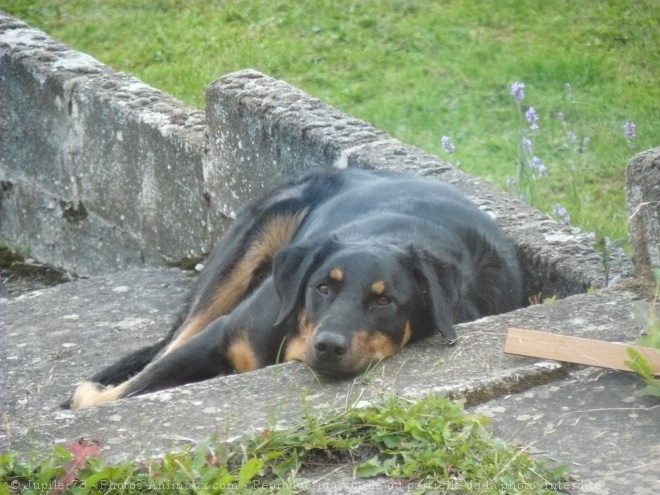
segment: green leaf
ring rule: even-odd
[[[58,445],[53,445],[53,449],[56,455],[60,457],[61,459],[66,460],[68,461],[73,459],[73,456],[70,451],[65,448]]]
[[[238,481],[241,486],[246,486],[254,477],[258,475],[264,464],[262,460],[257,458],[251,458],[241,466],[238,476]]]
[[[219,471],[213,479],[215,483],[221,486],[233,483],[236,479],[224,468]]]
[[[658,398],[660,398],[660,380],[653,380],[653,383],[644,388],[640,391],[642,395],[650,396]]]
[[[401,440],[400,435],[396,434],[383,435],[380,439],[385,445],[389,449],[401,448]]]
[[[628,348],[627,351],[628,355],[631,357],[632,361],[627,361],[623,363],[633,371],[640,375],[643,378],[652,378],[653,376],[652,370],[650,365],[646,359],[636,349],[632,348]]]
[[[379,460],[378,455],[375,456],[358,466],[356,473],[358,477],[373,477],[384,473],[385,471]]]
[[[96,485],[102,480],[112,480],[111,468],[106,469],[108,470],[103,470],[97,473],[93,474],[89,476],[85,479],[85,488],[83,488],[82,493],[84,495],[89,493],[93,493],[93,490],[96,490]]]

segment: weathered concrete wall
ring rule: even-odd
[[[205,178],[215,186],[208,188],[219,191],[229,183],[229,192],[223,195],[223,208],[228,215],[247,200],[256,198],[268,186],[314,166],[343,168],[349,167],[388,169],[414,173],[449,182],[493,215],[518,244],[524,272],[526,294],[561,297],[586,291],[589,286],[604,286],[604,271],[600,257],[592,247],[593,239],[578,229],[562,226],[547,216],[502,192],[458,170],[417,148],[406,145],[362,122],[345,115],[283,82],[274,80],[255,71],[247,70],[222,77],[211,85],[207,92],[207,121],[209,126],[210,150],[205,168]],[[618,253],[614,253],[613,266],[616,273],[630,274],[630,264]]]
[[[629,217],[629,229],[630,239],[633,250],[633,259],[636,275],[653,279],[650,272],[651,268],[660,268],[660,148],[655,148],[639,154],[632,158],[627,169],[627,202]]]
[[[291,86],[248,69],[222,77],[208,88],[206,117],[130,76],[116,73],[87,56],[71,50],[8,16],[0,17],[0,27],[5,43],[0,46],[0,69],[5,74],[1,104],[7,110],[0,119],[6,168],[1,214],[4,235],[17,242],[30,244],[33,257],[84,274],[88,274],[159,263],[208,251],[241,205],[282,181],[310,168],[348,166],[402,170],[450,182],[496,218],[519,244],[527,295],[562,296],[583,292],[591,285],[604,286],[604,270],[588,236],[576,229],[561,226],[543,214],[418,149],[403,144],[366,123],[346,115]],[[630,264],[614,262],[615,271],[629,272]]]
[[[356,147],[381,142],[395,142],[392,138],[366,123],[342,113],[284,82],[272,79],[254,70],[244,70],[221,78],[208,87],[206,95],[209,132],[209,159],[204,169],[204,175],[213,201],[217,197],[222,198],[221,209],[226,216],[231,216],[246,200],[253,199],[276,184],[312,168],[342,166],[342,154]]]
[[[87,55],[74,51],[19,21],[0,13],[0,72],[2,76],[0,96],[0,118],[1,152],[3,163],[1,218],[3,235],[12,241],[30,246],[31,256],[81,274],[89,274],[161,262],[207,252],[211,245],[206,226],[208,205],[203,196],[202,160],[205,154],[205,119],[203,113],[188,107],[131,76],[115,72]]]

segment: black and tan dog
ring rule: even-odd
[[[450,341],[456,340],[453,324],[519,308],[522,304],[521,277],[514,246],[488,216],[452,188],[437,181],[393,173],[352,169],[312,172],[273,191],[244,209],[213,251],[189,298],[188,308],[180,325],[175,326],[165,340],[129,355],[80,385],[70,400],[70,407],[82,408],[236,372],[245,372],[283,361],[303,361],[318,373],[334,377],[352,377],[376,362],[391,356],[408,343],[439,332]]]

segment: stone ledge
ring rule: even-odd
[[[204,113],[189,107],[129,75],[116,72],[86,54],[75,51],[0,11],[0,71],[4,75],[0,97],[0,154],[2,158],[0,219],[5,237],[13,243],[30,245],[32,258],[84,275],[156,264],[210,251],[211,245],[207,219],[209,206],[203,195],[202,162],[206,152],[206,125]]]
[[[640,332],[629,309],[636,297],[630,292],[611,290],[569,297],[551,304],[536,306],[458,326],[459,343],[447,347],[439,336],[411,346],[364,375],[350,381],[328,381],[317,378],[304,364],[294,363],[275,366],[245,374],[228,376],[81,411],[61,411],[56,408],[81,380],[130,351],[159,339],[174,319],[174,308],[182,302],[191,277],[177,270],[139,270],[86,280],[79,280],[3,302],[5,323],[5,357],[2,367],[5,412],[10,421],[3,443],[23,452],[48,450],[51,443],[66,443],[81,436],[101,440],[106,458],[117,460],[161,453],[213,434],[227,440],[247,432],[297,423],[302,417],[302,398],[310,409],[318,414],[329,408],[339,409],[354,402],[371,400],[385,391],[412,398],[434,393],[464,396],[472,403],[480,403],[492,397],[518,392],[565,376],[566,369],[556,364],[502,354],[505,331],[510,326],[562,333],[611,341],[632,341]]]

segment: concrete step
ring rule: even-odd
[[[652,400],[638,396],[639,382],[623,373],[576,375],[576,368],[539,360],[506,355],[501,351],[508,326],[555,332],[603,340],[632,342],[641,331],[632,317],[631,307],[637,296],[632,291],[609,289],[571,297],[458,326],[459,343],[451,347],[438,337],[410,346],[366,374],[353,380],[329,381],[318,378],[302,363],[287,363],[240,375],[233,375],[79,411],[58,410],[58,406],[80,382],[124,354],[161,338],[174,320],[193,277],[177,269],[143,269],[70,282],[2,301],[4,325],[2,371],[3,411],[6,422],[2,435],[3,450],[9,448],[25,453],[50,451],[52,443],[66,445],[80,437],[100,440],[104,457],[112,463],[162,453],[211,435],[230,440],[248,432],[296,424],[303,416],[303,407],[317,413],[375,399],[385,391],[414,399],[436,392],[466,397],[469,404],[493,416],[495,433],[530,446],[572,467],[585,479],[613,486],[615,475],[627,463],[626,481],[639,474],[646,487],[649,476],[660,474],[659,414],[652,412]],[[348,486],[346,476],[337,472],[326,478]]]

